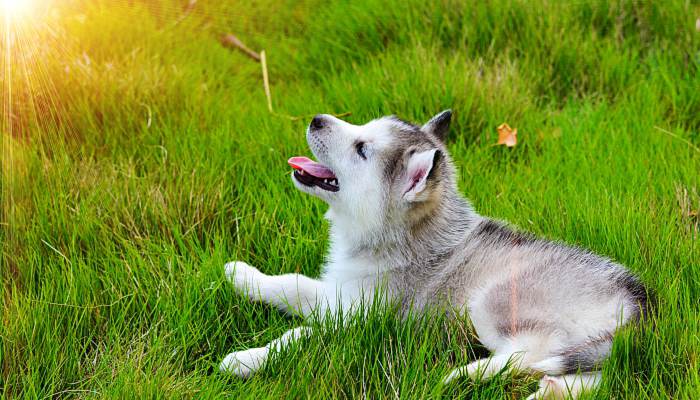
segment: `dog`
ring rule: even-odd
[[[596,387],[601,381],[599,367],[611,351],[613,335],[619,327],[641,318],[646,312],[650,296],[641,281],[618,263],[585,250],[518,231],[504,223],[479,215],[459,192],[456,182],[456,170],[444,142],[453,114],[447,109],[420,126],[389,115],[358,126],[328,115],[315,115],[306,131],[307,142],[317,162],[305,157],[291,157],[292,180],[297,189],[325,201],[329,207],[325,217],[330,223],[330,247],[320,280],[297,274],[270,276],[239,260],[225,265],[226,278],[241,292],[254,301],[266,302],[285,312],[309,318],[313,313],[353,312],[360,303],[372,302],[378,288],[403,309],[424,312],[443,307],[468,315],[482,344],[492,352],[492,356],[455,369],[444,378],[445,384],[465,375],[473,379],[485,379],[505,370],[543,375],[532,398],[578,396],[582,391]],[[272,351],[281,351],[290,342],[313,333],[310,327],[296,327],[265,346],[231,353],[220,363],[220,369],[246,378],[263,367]]]

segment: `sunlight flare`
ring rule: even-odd
[[[26,16],[30,13],[32,6],[32,0],[0,0],[0,9],[2,13],[6,19],[13,19]]]

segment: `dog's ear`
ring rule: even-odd
[[[426,124],[422,126],[421,130],[436,137],[443,141],[449,129],[452,115],[452,111],[449,109],[441,112],[436,115],[429,120]]]
[[[412,202],[424,201],[427,197],[426,189],[434,176],[438,167],[438,163],[442,155],[441,150],[433,148],[433,149],[417,152],[413,151],[409,152],[409,157],[407,163],[405,176],[403,182],[402,191],[404,200]]]

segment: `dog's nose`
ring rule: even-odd
[[[322,129],[325,125],[325,119],[322,114],[321,116],[320,114],[315,116],[312,120],[310,124],[311,129],[317,130]]]

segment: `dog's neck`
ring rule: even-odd
[[[404,251],[404,258],[409,262],[413,260],[422,260],[426,262],[442,258],[453,251],[457,247],[463,244],[469,232],[476,224],[479,217],[466,199],[452,189],[447,189],[441,193],[440,199],[434,201],[431,208],[415,210],[410,215],[414,216],[404,231],[403,240],[401,247]]]
[[[473,210],[468,202],[454,189],[449,188],[444,190],[439,198],[434,199],[428,204],[416,205],[417,209],[413,209],[406,213],[411,218],[388,218],[368,227],[358,226],[358,219],[337,214],[330,210],[326,216],[331,224],[331,238],[330,261],[342,259],[366,260],[370,270],[357,272],[361,275],[365,272],[380,274],[388,270],[400,269],[409,265],[423,262],[427,264],[446,256],[462,243],[479,217]]]

